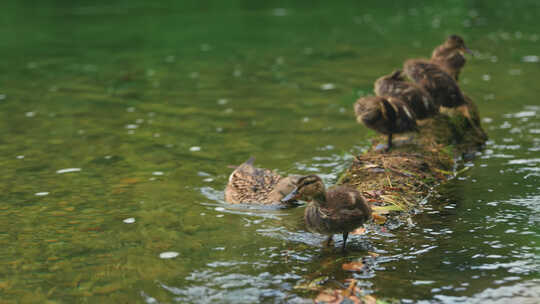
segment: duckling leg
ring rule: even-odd
[[[391,132],[388,136],[388,138],[387,147],[385,151],[387,152],[390,151],[390,150],[392,146],[392,136]]]
[[[344,232],[346,233],[343,233],[343,239],[342,252],[345,252],[347,237],[348,239],[348,232]]]

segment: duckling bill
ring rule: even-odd
[[[316,175],[307,175],[299,179],[296,184],[296,188],[288,195],[282,199],[283,203],[292,200],[303,200],[309,202],[304,213],[304,220],[307,228],[310,232],[329,235],[326,244],[329,245],[332,239],[333,234],[342,234],[343,240],[342,250],[345,251],[347,238],[349,233],[362,225],[372,217],[372,210],[361,195],[356,189],[345,186],[334,187],[326,190],[321,178]]]
[[[403,133],[413,131],[417,131],[416,117],[407,104],[401,100],[394,97],[386,96],[371,96],[358,99],[354,105],[354,109],[358,122],[364,124],[365,126],[388,136],[388,142],[386,151],[390,150],[392,146],[392,134]]]
[[[236,168],[231,174],[225,190],[225,201],[232,204],[248,204],[252,203],[265,204],[281,204],[281,200],[296,187],[295,183],[300,176],[293,175],[284,177],[268,169],[258,168],[253,165],[255,159],[252,157]],[[290,204],[295,201],[289,201]]]
[[[420,120],[431,117],[437,114],[439,110],[437,106],[435,105],[431,96],[424,88],[414,83],[406,81],[404,75],[400,70],[396,70],[392,74],[383,76],[376,80],[374,87],[374,91],[377,96],[390,96],[398,98],[407,104],[414,113],[417,119]]]

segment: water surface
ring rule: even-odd
[[[314,280],[337,287],[350,277],[376,298],[395,298],[404,303],[484,303],[500,301],[534,303],[540,299],[539,255],[540,149],[539,59],[540,54],[539,7],[535,1],[449,1],[391,4],[376,1],[329,4],[325,2],[271,1],[255,4],[250,1],[219,2],[171,1],[149,4],[145,1],[28,3],[8,0],[1,3],[0,78],[0,162],[2,169],[0,203],[0,299],[9,302],[53,302],[205,303],[309,302],[318,292],[303,288]],[[222,190],[233,166],[254,155],[259,165],[285,173],[319,173],[330,186],[355,155],[367,147],[373,133],[355,123],[351,105],[357,97],[371,94],[373,80],[399,66],[406,58],[429,56],[431,49],[450,33],[460,33],[477,55],[469,60],[460,80],[463,88],[478,105],[491,140],[474,161],[459,164],[471,168],[447,184],[425,202],[425,211],[393,230],[368,225],[366,234],[352,237],[350,255],[321,249],[322,236],[305,232],[301,219],[303,207],[286,210],[225,205]],[[340,264],[361,259],[368,265],[363,273],[344,272]]]

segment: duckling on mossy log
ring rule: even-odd
[[[469,96],[464,94],[465,104],[462,105],[456,108],[441,108],[441,113],[450,116],[457,116],[466,118],[469,125],[474,131],[474,132],[479,138],[480,146],[489,139],[481,124],[481,121],[479,111],[476,105]]]
[[[392,136],[393,134],[417,131],[416,118],[414,114],[407,104],[401,100],[390,96],[372,96],[370,97],[364,97],[357,100],[354,105],[354,110],[357,117],[357,122],[364,124],[365,126],[383,134],[387,135],[387,146],[386,151],[390,150],[392,146]]]
[[[432,54],[430,61],[440,66],[451,76],[457,81],[461,70],[464,66],[466,62],[466,57],[465,59],[464,53],[472,54],[472,51],[466,47],[465,43],[462,37],[455,35],[450,35],[443,44],[435,48]]]
[[[407,76],[419,85],[426,89],[433,98],[435,104],[445,107],[454,108],[465,104],[464,96],[454,78],[451,76],[438,65],[423,59],[409,59],[404,63],[403,70]]]
[[[392,73],[381,77],[376,80],[374,84],[374,91],[377,96],[390,96],[395,97],[405,102],[409,106],[416,116],[416,119],[421,120],[434,116],[439,112],[439,107],[435,105],[431,96],[425,89],[417,84],[405,80],[405,78],[401,70],[397,70]]]

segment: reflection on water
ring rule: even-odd
[[[219,270],[224,268],[230,273],[230,268],[234,268],[234,263],[228,263],[220,266],[210,265],[210,268],[215,268],[215,271],[207,270],[192,274],[186,278],[187,284],[194,284],[193,286],[182,288],[171,287],[164,284],[159,284],[165,289],[175,295],[174,300],[179,302],[202,303],[251,303],[264,302],[265,300],[278,301],[288,301],[295,300],[295,296],[291,297],[288,291],[292,290],[293,285],[300,277],[292,272],[284,275],[273,275],[268,272],[263,272],[256,275],[250,275],[234,273],[223,275]],[[208,282],[203,286],[199,285],[201,281]],[[256,267],[260,265],[253,265]]]
[[[167,1],[156,3],[135,0],[128,3],[82,5],[72,1],[26,4],[19,1],[3,1],[1,12],[0,66],[0,162],[3,170],[0,199],[0,301],[14,302],[171,303],[206,303],[310,302],[319,286],[342,287],[346,279],[354,277],[361,288],[379,298],[395,298],[405,302],[435,303],[538,302],[540,194],[539,179],[540,124],[537,86],[540,45],[537,2],[530,0],[513,3],[500,1],[488,8],[477,1],[430,1],[416,7],[409,2],[353,1],[330,3],[326,1],[281,3],[244,1],[220,2]],[[351,105],[357,97],[371,94],[374,79],[400,66],[405,58],[428,56],[433,46],[452,32],[462,33],[475,52],[463,72],[462,87],[477,102],[491,140],[475,160],[462,164],[469,168],[425,200],[424,211],[404,223],[389,223],[384,227],[368,224],[365,234],[351,236],[348,255],[339,253],[341,238],[335,236],[335,251],[320,246],[325,237],[307,232],[302,221],[304,206],[288,209],[224,203],[223,190],[233,166],[255,155],[258,165],[286,174],[319,174],[329,186],[366,146],[373,133],[354,122]],[[365,267],[356,272],[344,271],[341,264],[361,261]]]

